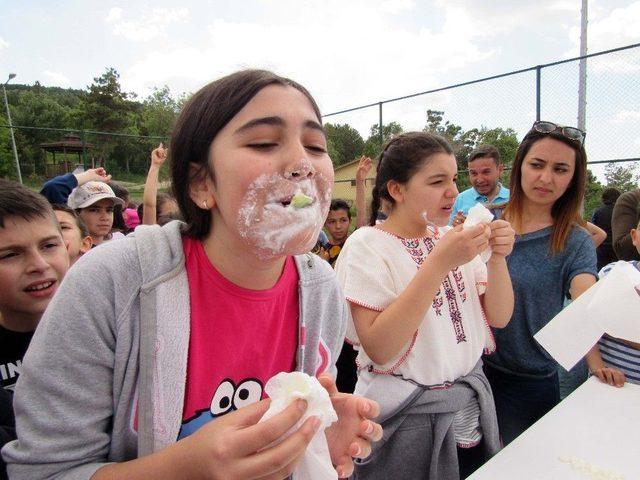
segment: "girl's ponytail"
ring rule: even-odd
[[[380,208],[380,200],[378,186],[377,181],[372,190],[372,196],[371,207],[370,211],[371,213],[369,221],[369,226],[375,226],[377,220],[378,212]]]

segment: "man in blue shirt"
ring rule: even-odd
[[[485,204],[502,204],[509,200],[509,190],[500,184],[499,178],[504,168],[500,161],[500,154],[494,146],[485,145],[476,149],[470,154],[468,162],[469,174],[472,187],[462,192],[458,195],[452,208],[450,224],[456,225],[464,221],[469,209],[479,202]]]

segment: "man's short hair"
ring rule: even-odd
[[[479,158],[492,158],[497,166],[499,166],[501,160],[499,151],[494,147],[490,145],[482,145],[471,152],[467,164]]]
[[[604,189],[601,197],[604,205],[615,205],[616,201],[621,194],[619,190],[613,187],[609,187]]]
[[[342,210],[340,209],[346,210],[349,220],[351,220],[351,214],[349,205],[345,200],[341,199],[335,199],[331,201],[330,208],[329,210],[331,211]]]
[[[57,221],[51,206],[45,197],[14,181],[0,179],[0,228],[5,228],[5,221],[11,217],[20,217],[27,221],[40,217],[44,219],[49,218],[57,225]]]

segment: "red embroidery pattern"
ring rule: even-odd
[[[455,334],[457,343],[466,342],[466,334],[465,334],[456,293],[456,288],[462,301],[466,302],[467,296],[466,289],[461,269],[455,268],[452,273],[456,287],[455,290],[453,286],[449,275],[445,278],[432,303],[432,306],[437,316],[442,316],[442,309],[444,302],[442,292],[443,288]],[[422,265],[426,256],[420,246],[420,239],[406,239],[400,238],[403,245],[418,268]],[[422,239],[427,251],[427,255],[434,249],[435,243],[432,238],[426,237]]]

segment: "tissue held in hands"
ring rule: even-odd
[[[308,417],[315,416],[320,420],[320,427],[309,444],[303,457],[293,473],[293,480],[334,480],[338,478],[337,474],[332,464],[325,435],[323,430],[339,419],[332,405],[329,395],[316,378],[301,372],[295,372],[287,373],[281,372],[270,379],[265,386],[265,391],[271,399],[271,405],[260,421],[265,421],[280,412],[297,399],[303,399],[307,401],[308,407],[300,421],[281,440],[297,430]]]
[[[463,224],[463,228],[471,227],[481,223],[490,223],[493,219],[493,214],[485,206],[480,203],[478,203],[470,208]],[[479,254],[481,259],[485,264],[490,259],[492,252],[490,247]]]

